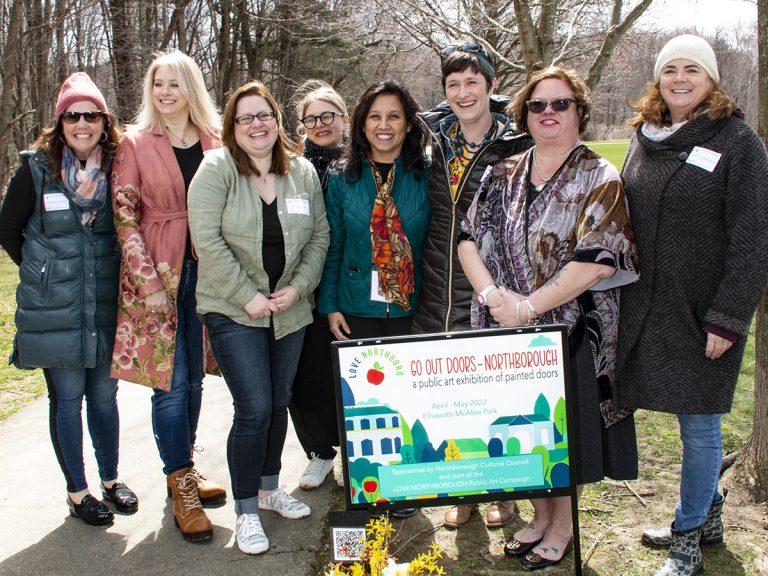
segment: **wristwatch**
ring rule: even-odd
[[[487,298],[490,293],[498,288],[498,285],[492,284],[483,289],[478,295],[478,302],[482,305],[487,305]]]

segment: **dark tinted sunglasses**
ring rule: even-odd
[[[85,118],[86,122],[91,124],[98,123],[105,115],[100,111],[77,112],[71,111],[65,111],[60,116],[61,122],[68,124],[74,124],[78,123],[81,117]]]
[[[575,103],[577,100],[570,98],[557,98],[550,101],[539,99],[528,100],[526,104],[529,111],[537,114],[542,113],[546,110],[547,106],[551,107],[554,112],[564,112],[570,107],[571,103]]]
[[[447,46],[441,50],[441,58],[445,58],[454,52],[459,51],[469,53],[477,54],[490,61],[488,54],[484,47],[481,44],[472,42],[461,44],[454,44]]]

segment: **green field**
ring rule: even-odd
[[[10,356],[15,330],[14,322],[15,304],[15,291],[18,280],[18,269],[13,262],[4,252],[0,251],[0,420],[9,416],[29,402],[41,395],[46,390],[42,372],[38,370],[34,371],[18,370],[12,366],[8,366],[6,359]]]
[[[614,140],[612,141],[599,141],[585,142],[588,146],[614,165],[619,170],[621,170],[628,148],[629,140]]]

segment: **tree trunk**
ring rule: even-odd
[[[620,20],[621,4],[621,0],[615,0],[611,24],[605,36],[600,48],[591,65],[585,81],[590,89],[593,91],[600,82],[604,70],[611,58],[619,42],[625,34],[633,25],[636,21],[650,6],[653,0],[643,0],[634,7],[623,21]]]
[[[110,0],[108,4],[112,31],[112,63],[117,101],[117,115],[120,121],[128,121],[134,117],[138,110],[138,106],[141,95],[141,83],[137,80],[135,46],[137,35],[131,23],[130,14],[130,0]]]
[[[745,486],[757,502],[768,501],[768,294],[767,292],[757,310],[755,321],[755,379],[754,394],[755,404],[752,436],[734,467],[733,478]],[[758,131],[764,143],[768,143],[768,0],[758,0],[758,76],[759,80]]]
[[[6,43],[2,50],[2,81],[0,89],[0,182],[6,182],[6,173],[9,167],[7,157],[14,112],[12,104],[12,97],[17,83],[17,61],[23,21],[22,14],[22,0],[13,0],[8,20],[10,28],[7,30]]]

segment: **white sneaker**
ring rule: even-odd
[[[269,541],[263,528],[260,521],[259,514],[242,514],[237,517],[235,534],[238,547],[243,553],[250,554],[260,554],[267,551],[269,547]]]
[[[259,498],[259,509],[274,511],[286,518],[293,519],[297,519],[309,516],[310,512],[310,507],[301,502],[285,492],[280,486],[264,498]]]
[[[333,470],[334,464],[334,459],[323,459],[313,455],[313,456],[299,480],[299,487],[306,490],[318,488],[324,481],[327,475]]]

